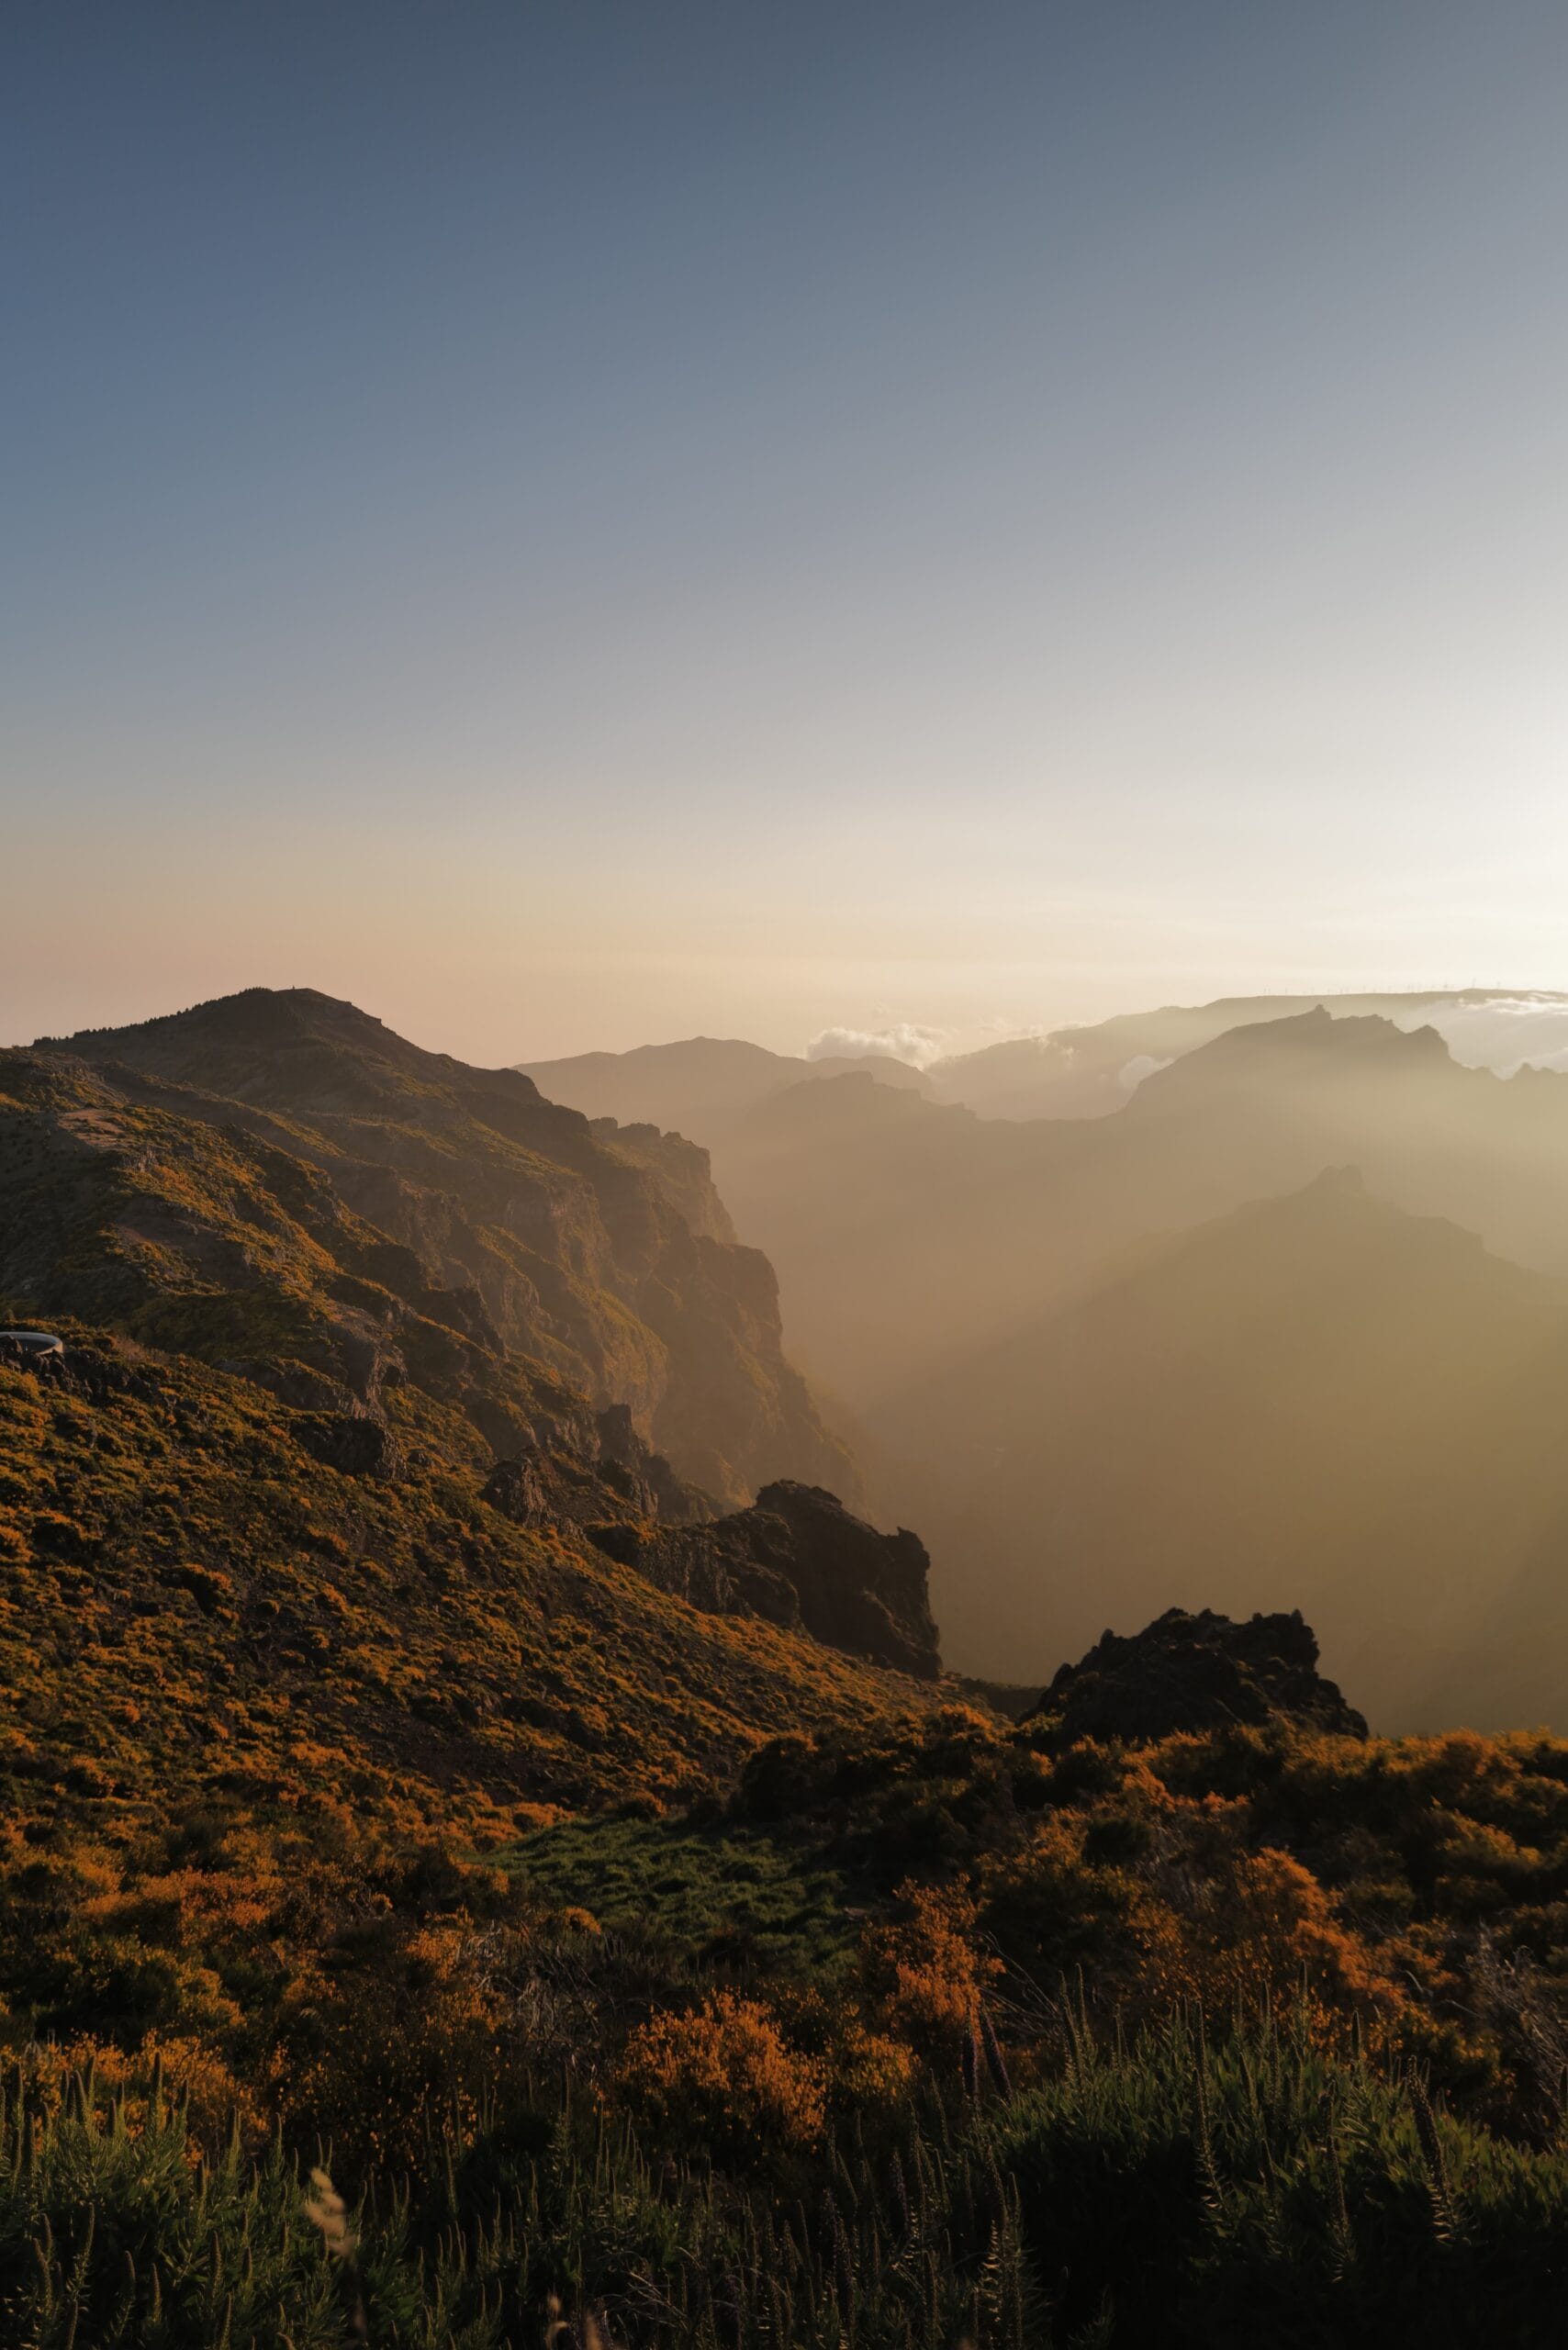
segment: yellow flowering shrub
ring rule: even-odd
[[[729,1990],[713,1992],[693,2012],[656,2014],[630,2036],[616,2074],[616,2090],[630,2107],[672,2142],[700,2144],[720,2157],[745,2157],[769,2146],[797,2149],[819,2140],[827,2116],[827,2076],[823,2060],[790,2047],[774,2017],[761,2005]]]
[[[909,1881],[898,1890],[902,1913],[892,1921],[869,1928],[861,1940],[861,1976],[879,2020],[889,2034],[922,2052],[950,2051],[969,2036],[977,2020],[983,1986],[1002,1971],[998,1961],[980,1953],[976,1942],[977,1910],[965,1887],[930,1887]]]

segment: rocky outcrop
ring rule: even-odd
[[[644,1444],[624,1407],[612,1407],[592,1421],[590,1442],[580,1427],[550,1432],[495,1463],[482,1489],[482,1501],[514,1523],[531,1528],[568,1526],[582,1531],[599,1550],[652,1584],[707,1614],[754,1616],[850,1654],[928,1680],[940,1673],[936,1629],[927,1598],[928,1558],[922,1543],[906,1530],[884,1536],[822,1488],[784,1481],[766,1486],[752,1507],[727,1515]]]
[[[532,1528],[548,1523],[555,1516],[547,1482],[536,1459],[516,1456],[497,1462],[481,1491],[481,1499],[514,1524]]]
[[[822,1489],[781,1480],[764,1488],[753,1507],[708,1523],[673,1528],[620,1523],[588,1528],[598,1547],[659,1586],[710,1612],[755,1614],[778,1624],[802,1628],[824,1644],[926,1680],[940,1672],[936,1628],[927,1600],[928,1556],[916,1536],[904,1530],[884,1536]]]
[[[635,1572],[648,1583],[707,1614],[753,1616],[790,1629],[803,1629],[799,1594],[788,1576],[753,1558],[743,1545],[727,1543],[717,1524],[668,1528],[627,1521],[600,1523],[585,1529],[601,1553]]]
[[[1361,1739],[1368,1735],[1365,1718],[1347,1703],[1336,1684],[1319,1674],[1317,1639],[1298,1611],[1255,1615],[1243,1623],[1206,1609],[1194,1614],[1172,1607],[1137,1634],[1124,1638],[1108,1630],[1081,1662],[1060,1668],[1025,1728],[1032,1742],[1054,1748],[1084,1740],[1151,1742],[1180,1732],[1203,1732],[1236,1724],[1260,1726],[1282,1718],[1299,1726]]]
[[[296,1440],[317,1460],[347,1475],[393,1479],[401,1473],[403,1463],[400,1449],[383,1421],[367,1415],[325,1412],[300,1414],[294,1419],[291,1431]]]
[[[596,1138],[640,1164],[658,1185],[667,1200],[694,1233],[730,1245],[737,1238],[729,1215],[713,1183],[709,1152],[698,1144],[644,1122],[619,1123],[611,1117],[590,1119],[590,1130]]]
[[[646,1445],[638,1435],[628,1406],[614,1404],[596,1416],[597,1460],[601,1477],[644,1515],[654,1516],[668,1527],[712,1519],[719,1506],[703,1490],[678,1477],[667,1460]]]
[[[514,1523],[530,1527],[569,1524],[600,1534],[607,1526],[636,1528],[654,1519],[661,1530],[714,1519],[721,1506],[712,1497],[678,1477],[667,1460],[654,1452],[640,1438],[626,1406],[612,1406],[599,1415],[537,1417],[520,1448],[497,1460],[482,1489],[481,1499]]]

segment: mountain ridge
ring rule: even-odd
[[[822,1425],[803,1382],[783,1357],[774,1275],[762,1254],[736,1245],[697,1147],[634,1134],[624,1146],[574,1111],[550,1103],[517,1071],[485,1071],[414,1046],[355,1007],[308,990],[252,990],[130,1028],[98,1030],[35,1048],[34,1060],[83,1062],[129,1104],[218,1129],[233,1125],[316,1168],[348,1208],[418,1258],[439,1286],[473,1288],[505,1344],[605,1403],[627,1402],[649,1441],[719,1497],[743,1501],[773,1474],[797,1474],[856,1495],[854,1464]],[[704,1208],[700,1229],[680,1208]]]
[[[887,1086],[921,1092],[929,1089],[923,1072],[890,1055],[833,1056],[818,1058],[777,1054],[744,1040],[700,1036],[615,1054],[602,1052],[514,1065],[553,1099],[567,1102],[592,1117],[610,1116],[623,1124],[647,1124],[706,1145],[759,1103],[793,1086],[861,1071]]]

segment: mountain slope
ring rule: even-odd
[[[411,1253],[427,1284],[470,1290],[503,1344],[604,1404],[627,1404],[644,1437],[720,1499],[743,1501],[769,1478],[792,1475],[853,1494],[854,1471],[781,1352],[775,1278],[760,1254],[734,1245],[701,1152],[673,1140],[590,1127],[581,1114],[549,1103],[516,1071],[483,1071],[415,1047],[353,1007],[308,991],[253,990],[140,1026],[44,1042],[35,1057],[87,1064],[127,1108],[163,1112],[276,1151],[323,1174],[342,1206]]]
[[[518,1804],[574,1806],[711,1785],[765,1735],[920,1705],[916,1686],[805,1636],[802,1619],[861,1651],[877,1651],[882,1552],[898,1549],[909,1608],[925,1611],[924,1564],[827,1504],[828,1528],[771,1560],[768,1609],[730,1586],[676,1596],[636,1566],[637,1551],[715,1516],[720,1506],[647,1449],[626,1404],[610,1409],[504,1338],[477,1284],[443,1278],[495,1238],[469,1214],[502,1183],[566,1203],[588,1265],[615,1277],[642,1230],[666,1279],[705,1254],[718,1301],[733,1247],[694,1240],[634,1160],[610,1157],[602,1197],[622,1218],[617,1256],[598,1208],[596,1143],[581,1122],[509,1080],[492,1125],[478,1116],[479,1083],[359,1051],[353,1024],[304,1006],[295,1069],[191,1056],[199,1074],[245,1088],[247,1102],[56,1050],[0,1054],[0,1325],[58,1330],[65,1351],[39,1355],[0,1334],[0,1773],[11,1773],[14,1814],[132,1836],[163,1802],[317,1808],[349,1802],[386,1827],[502,1833]],[[380,1148],[423,1171],[444,1146],[443,1191],[399,1174],[422,1238],[443,1211],[448,1248],[438,1265],[345,1203],[336,1174],[378,1176]],[[581,1314],[614,1335],[620,1301],[580,1280]],[[255,1104],[263,1091],[308,1102],[319,1126]],[[523,1151],[518,1126],[554,1131],[559,1158]],[[821,1606],[823,1575],[836,1580],[837,1614]],[[742,1363],[766,1402],[765,1360]]]
[[[922,1498],[937,1565],[937,1596],[956,1660],[981,1670],[1045,1673],[1107,1625],[1126,1630],[1172,1606],[1244,1610],[1300,1606],[1318,1628],[1331,1672],[1355,1687],[1371,1718],[1388,1727],[1450,1718],[1568,1723],[1568,1592],[1539,1605],[1530,1638],[1504,1624],[1511,1592],[1568,1539],[1568,1287],[1489,1256],[1471,1234],[1376,1201],[1344,1172],[1136,1251],[1082,1298],[884,1405],[876,1424],[900,1459],[903,1491]]]
[[[389,1831],[454,1830],[492,1843],[550,1806],[590,1806],[630,1795],[655,1800],[721,1780],[764,1735],[902,1713],[921,1700],[915,1686],[767,1622],[695,1610],[609,1558],[566,1516],[527,1526],[484,1494],[486,1449],[412,1388],[388,1400],[404,1459],[396,1477],[354,1473],[318,1455],[312,1415],[293,1411],[255,1382],[66,1321],[66,1357],[27,1368],[0,1344],[0,1781],[10,1818],[32,1819],[38,1842],[75,1821],[118,1843],[185,1808],[325,1818],[342,1807]],[[582,1463],[575,1473],[607,1516],[619,1504],[609,1476]]]

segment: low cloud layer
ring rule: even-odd
[[[1428,1024],[1442,1035],[1455,1059],[1470,1067],[1487,1068],[1506,1076],[1525,1065],[1568,1072],[1568,1002],[1521,997],[1499,996],[1473,1003],[1433,1002],[1399,1014],[1397,1025],[1407,1030]]]
[[[805,1058],[811,1061],[837,1058],[857,1058],[870,1055],[889,1056],[922,1069],[943,1056],[946,1043],[942,1032],[902,1023],[876,1031],[836,1026],[823,1031],[805,1046]]]

